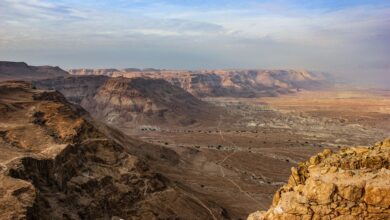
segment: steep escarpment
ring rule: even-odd
[[[130,153],[131,144],[123,145],[110,138],[113,132],[119,133],[111,129],[110,136],[106,135],[99,125],[91,119],[86,111],[75,105],[68,103],[60,93],[56,92],[33,89],[30,84],[22,82],[5,82],[0,84],[0,163],[0,219],[161,219],[190,219],[195,217],[202,219],[220,219],[225,218],[223,210],[216,205],[199,197],[194,193],[177,186],[161,175],[155,172],[143,161]]]
[[[112,78],[104,76],[77,76],[73,77],[59,78],[33,82],[39,88],[54,89],[62,93],[71,101],[81,105],[95,117],[113,125],[119,125],[123,127],[128,127],[148,125],[156,126],[173,125],[193,125],[199,123],[206,123],[221,110],[214,106],[200,100],[195,97],[181,88],[173,85],[162,79],[138,78],[124,78],[120,77]]]
[[[58,67],[46,66],[30,66],[23,62],[18,62],[0,61],[0,81],[13,80],[29,80],[44,79],[58,77],[63,76],[67,76],[70,74]]]
[[[128,78],[143,77],[163,79],[171,83],[184,89],[197,97],[219,97],[223,96],[238,97],[277,96],[275,95],[295,92],[302,89],[320,89],[328,87],[332,84],[330,77],[326,74],[310,72],[305,70],[215,70],[193,71],[154,70],[148,70],[126,69],[122,70],[102,69],[74,69],[69,71],[75,75],[104,75],[112,77],[124,77]]]
[[[309,161],[301,164],[296,168],[292,168],[292,174],[289,179],[287,184],[278,190],[274,197],[271,208],[267,211],[254,213],[249,216],[247,220],[300,219],[336,219],[340,220],[349,219],[390,219],[390,138],[371,147],[356,147],[344,148],[337,153],[333,153],[329,150],[325,150],[321,153],[315,156],[311,157]]]

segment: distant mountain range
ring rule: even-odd
[[[61,77],[69,77],[73,75],[101,75],[110,77],[139,78],[161,79],[165,80],[173,85],[180,87],[193,95],[197,97],[247,97],[270,96],[276,96],[281,94],[292,93],[301,90],[313,90],[326,88],[332,86],[333,80],[328,74],[312,72],[304,70],[213,70],[191,71],[162,70],[149,68],[145,69],[129,68],[121,70],[115,69],[72,69],[67,72],[58,67],[44,66],[30,66],[23,62],[16,62],[0,61],[0,81],[11,80],[25,80],[29,81]]]
[[[214,97],[222,96],[239,97],[274,96],[281,94],[291,93],[303,89],[320,89],[328,87],[332,85],[332,78],[329,74],[311,72],[304,70],[214,70],[192,71],[180,71],[168,70],[146,69],[143,70],[132,68],[120,70],[114,69],[72,69],[68,71],[73,75],[103,75],[113,77],[123,77],[127,78],[144,77],[162,79],[182,88],[194,95],[198,97],[205,97],[209,96]]]
[[[124,128],[133,128],[147,125],[188,126],[201,124],[206,125],[225,113],[222,109],[200,99],[204,97],[246,97],[275,96],[305,90],[321,89],[331,86],[332,82],[327,75],[301,70],[214,70],[194,71],[180,71],[130,68],[121,70],[113,69],[74,69],[67,72],[58,67],[44,66],[30,66],[22,62],[10,62],[2,61],[0,65],[0,80],[18,80],[33,81],[33,85],[39,88],[56,90],[62,93],[69,101],[79,104],[96,118],[110,124]]]
[[[58,77],[63,76],[61,77],[69,76],[69,73],[65,71],[58,67],[46,66],[30,66],[23,62],[18,62],[0,61],[0,81],[13,80],[27,80],[27,81],[40,79],[44,79]]]

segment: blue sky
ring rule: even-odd
[[[85,67],[113,67],[117,68],[134,67],[149,67],[175,69],[255,68],[302,68],[333,73],[342,77],[368,82],[385,84],[390,81],[390,0],[381,1],[311,0],[313,1],[291,0],[260,1],[252,0],[217,0],[213,1],[199,0],[153,0],[133,0],[91,1],[61,0],[57,1],[43,0],[0,0],[0,60],[11,60],[24,61],[36,65],[47,64],[60,66],[64,68]]]

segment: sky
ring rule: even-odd
[[[278,69],[305,69],[330,73],[344,79],[390,87],[390,0],[313,0],[309,1],[295,0],[155,0],[55,0],[0,0],[0,60],[24,61],[32,65],[52,65],[64,68],[122,68],[133,67],[144,68],[149,67],[171,69],[224,69],[235,68]]]

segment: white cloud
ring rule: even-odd
[[[43,64],[48,60],[54,59],[53,54],[58,54],[59,60],[57,64],[68,67],[77,66],[116,66],[151,66],[169,68],[271,67],[286,68],[307,68],[353,74],[359,69],[374,70],[373,66],[389,67],[385,65],[390,55],[390,47],[387,42],[390,37],[390,8],[367,6],[353,7],[336,10],[306,9],[290,5],[285,6],[273,3],[231,7],[197,7],[170,4],[166,2],[137,0],[131,1],[76,1],[0,0],[0,59],[23,59]]]

